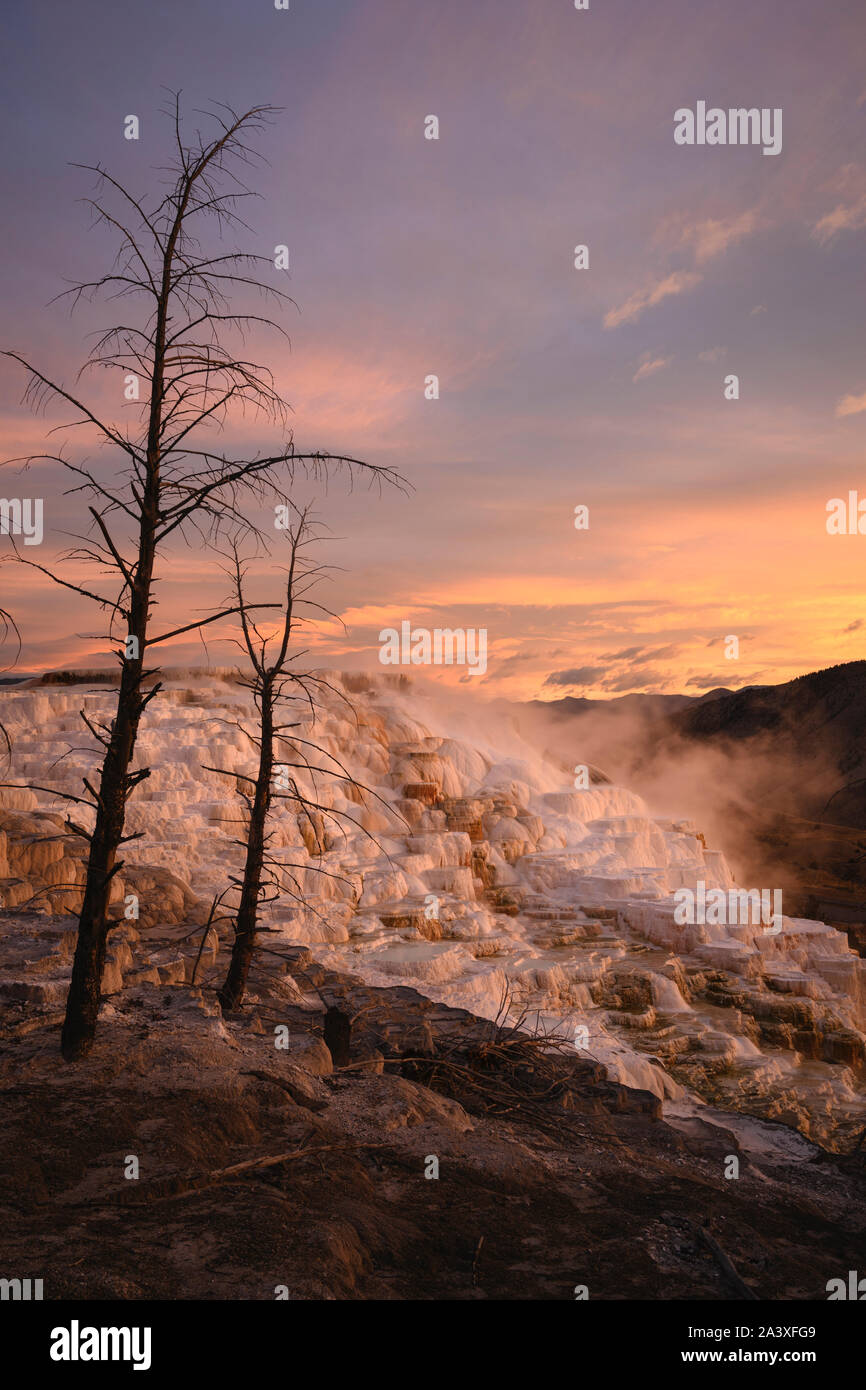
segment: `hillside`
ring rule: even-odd
[[[610,702],[565,700],[526,706],[519,722],[549,746],[554,739],[564,758],[592,757],[605,771],[627,781],[662,810],[671,797],[704,827],[743,876],[771,881],[785,889],[793,911],[839,923],[859,949],[866,949],[866,660],[834,666],[779,685],[713,691],[698,699],[681,696],[635,696]]]

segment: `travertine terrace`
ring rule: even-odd
[[[672,894],[681,888],[733,886],[732,870],[692,823],[655,817],[641,799],[595,770],[588,789],[574,790],[572,770],[525,744],[502,716],[495,718],[469,697],[446,703],[396,680],[346,680],[335,674],[317,720],[295,730],[325,750],[301,783],[321,805],[344,816],[309,819],[284,799],[274,806],[272,853],[303,887],[303,906],[285,897],[263,912],[263,922],[287,942],[311,946],[318,961],[378,985],[411,984],[432,998],[493,1018],[507,997],[513,1016],[526,1013],[525,1026],[558,1030],[621,1082],[654,1092],[672,1115],[704,1103],[792,1126],[829,1147],[846,1147],[862,1126],[866,967],[842,933],[822,923],[784,917],[778,933],[758,925],[677,925]],[[241,862],[242,805],[232,779],[206,768],[253,771],[252,712],[246,692],[226,673],[172,678],[148,710],[137,758],[152,769],[132,801],[128,829],[144,832],[131,846],[115,891],[118,917],[130,892],[140,898],[139,922],[121,921],[112,936],[107,991],[138,970],[141,979],[167,980],[185,967],[146,956],[150,927],[201,923],[206,905]],[[11,780],[76,791],[95,760],[77,711],[105,718],[112,692],[88,682],[13,689],[3,694],[4,718],[15,748]],[[47,792],[2,791],[1,888],[5,907],[65,913],[75,909],[84,844],[64,834],[62,803]],[[336,759],[356,785],[334,773]]]

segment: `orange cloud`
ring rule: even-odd
[[[729,247],[754,232],[760,224],[757,211],[753,209],[728,219],[709,218],[697,221],[683,229],[680,235],[680,245],[692,247],[696,264],[701,265],[723,253]]]
[[[655,373],[668,367],[673,360],[673,357],[658,357],[654,358],[647,353],[632,378],[633,384]]]
[[[835,412],[837,417],[844,417],[849,415],[861,413],[866,410],[866,391],[859,396],[849,395],[845,396],[839,400]]]
[[[603,320],[604,327],[608,329],[616,327],[624,323],[636,321],[646,309],[653,307],[668,297],[686,292],[700,283],[702,277],[693,271],[678,271],[668,275],[654,284],[634,293],[619,307],[608,311]]]

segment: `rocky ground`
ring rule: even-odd
[[[831,1154],[781,1126],[744,1128],[713,1110],[666,1116],[656,1095],[609,1082],[602,1066],[566,1048],[551,1051],[492,1022],[431,1001],[408,987],[376,988],[316,965],[309,949],[266,937],[243,1011],[223,1020],[213,991],[225,968],[225,948],[186,922],[157,928],[123,923],[113,934],[112,969],[94,1051],[73,1067],[58,1056],[62,1006],[74,939],[72,919],[33,913],[0,913],[0,1091],[0,1259],[4,1274],[44,1279],[45,1298],[299,1299],[573,1299],[581,1286],[594,1299],[759,1299],[824,1300],[826,1283],[862,1263],[866,1204],[865,1153]],[[739,1177],[725,1177],[737,1157]]]

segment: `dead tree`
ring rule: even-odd
[[[114,423],[70,389],[46,375],[17,352],[6,353],[29,372],[26,395],[35,406],[57,401],[72,409],[71,425],[85,428],[111,455],[107,482],[90,464],[59,453],[30,456],[59,463],[75,477],[72,494],[83,493],[88,503],[88,530],[65,558],[89,562],[111,578],[91,587],[18,556],[63,587],[96,603],[108,617],[107,640],[121,641],[119,690],[113,724],[99,724],[81,715],[103,752],[99,782],[84,781],[85,796],[66,800],[91,808],[92,829],[69,820],[70,829],[89,841],[89,856],[62,1039],[62,1053],[69,1061],[87,1054],[94,1038],[105,958],[112,881],[122,866],[118,851],[134,835],[124,835],[127,800],[150,771],[132,764],[141,716],[160,688],[157,667],[145,664],[153,648],[228,615],[230,607],[152,636],[159,559],[170,538],[214,544],[230,530],[262,538],[249,513],[299,468],[316,476],[338,467],[380,482],[397,476],[354,459],[297,451],[286,423],[288,409],[269,370],[245,355],[246,335],[268,327],[284,332],[268,315],[232,307],[232,296],[251,292],[279,308],[292,301],[262,276],[264,265],[273,276],[274,264],[267,256],[225,248],[223,237],[245,227],[238,211],[253,194],[239,175],[256,160],[250,142],[270,119],[274,108],[256,107],[240,115],[222,105],[210,113],[213,137],[184,137],[177,99],[171,110],[174,150],[167,173],[168,191],[151,200],[135,197],[102,166],[86,166],[97,178],[96,196],[88,200],[97,221],[114,230],[120,245],[112,268],[99,279],[69,289],[74,301],[107,291],[111,298],[144,306],[102,334],[81,371],[98,366],[141,382],[143,398],[131,428]],[[247,458],[228,453],[210,435],[239,414],[266,419],[274,430],[274,448]]]
[[[351,787],[359,798],[382,801],[371,789],[356,781],[338,758],[298,731],[304,722],[298,715],[315,717],[323,691],[328,688],[354,714],[350,701],[320,674],[300,669],[298,663],[305,653],[292,645],[299,631],[310,621],[307,608],[334,617],[324,606],[305,597],[328,567],[312,563],[304,552],[320,538],[309,519],[309,511],[286,504],[294,518],[286,529],[289,557],[282,611],[276,634],[268,637],[261,634],[245,596],[246,569],[234,550],[232,603],[240,614],[241,644],[250,668],[248,676],[239,672],[239,682],[252,692],[257,721],[255,732],[240,727],[258,753],[255,779],[220,768],[207,769],[237,779],[247,815],[243,877],[232,881],[239,896],[230,964],[218,996],[224,1013],[240,1008],[255,952],[260,906],[284,895],[301,904],[306,899],[301,875],[311,872],[341,879],[321,865],[277,862],[269,854],[269,821],[274,801],[287,801],[314,826],[314,846],[320,857],[326,848],[319,826],[328,823],[345,831],[347,824],[376,841],[350,814],[329,807],[299,785],[299,775],[313,780],[330,779]],[[277,783],[275,773],[280,772],[285,785]]]
[[[10,613],[0,606],[0,649],[4,645],[10,634],[14,634],[17,644],[16,661],[21,649],[21,641],[17,626]],[[7,762],[11,758],[12,748],[11,741],[6,727],[0,721],[0,746]],[[4,666],[3,670],[10,669]]]

